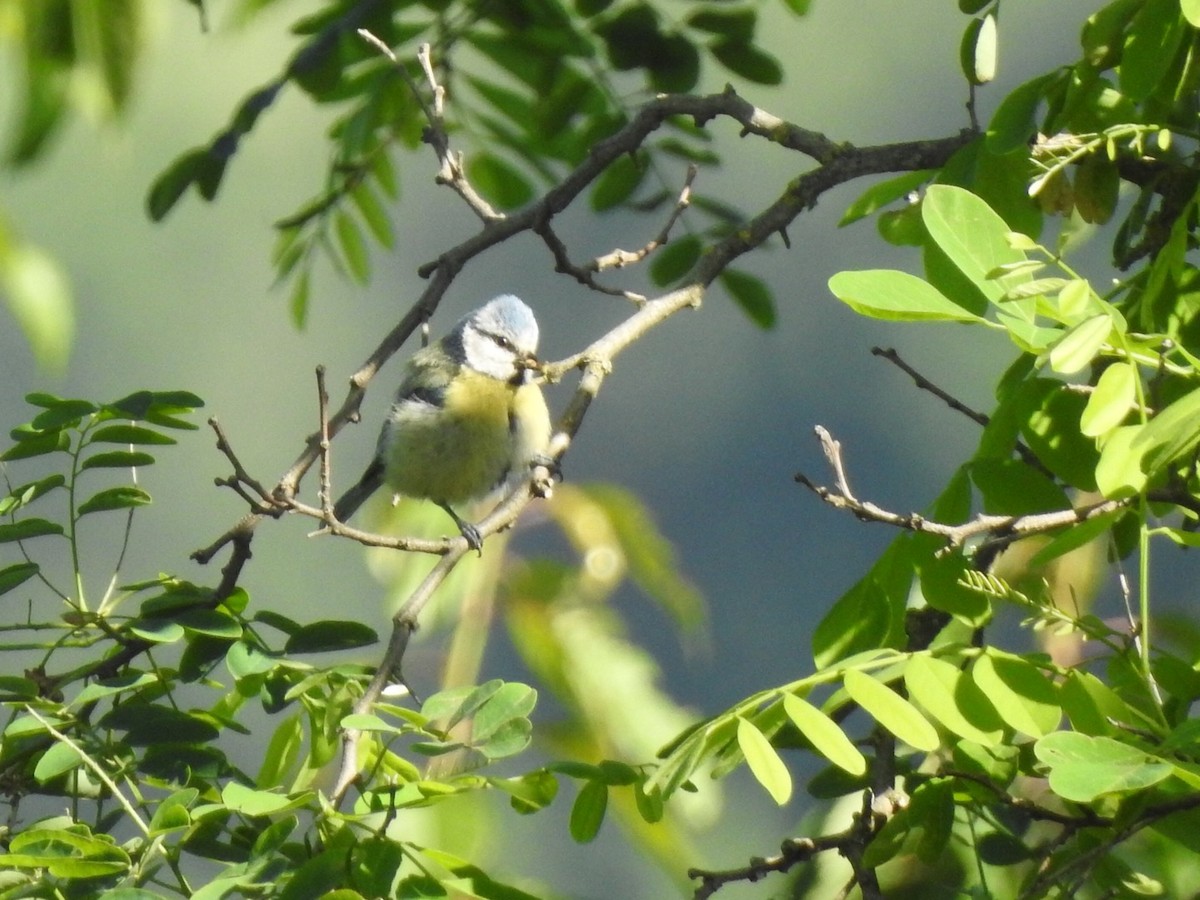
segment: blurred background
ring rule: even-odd
[[[647,504],[709,608],[709,640],[681,642],[667,617],[633,593],[621,600],[633,637],[660,662],[664,689],[700,714],[714,713],[751,692],[810,673],[809,630],[894,535],[828,509],[791,479],[799,469],[820,482],[831,479],[811,431],[821,424],[842,442],[851,482],[859,495],[896,510],[922,509],[977,440],[976,427],[915,388],[907,377],[869,351],[886,345],[966,404],[987,411],[989,386],[1014,353],[1001,339],[950,326],[902,327],[860,319],[831,298],[825,281],[841,268],[917,267],[919,260],[880,241],[870,221],[837,230],[842,211],[868,184],[859,181],[829,194],[790,229],[791,250],[779,243],[738,263],[770,281],[778,301],[778,327],[760,331],[715,288],[701,309],[672,319],[619,358],[564,465],[568,482],[611,482],[632,490]],[[313,4],[293,0],[238,28],[223,20],[224,4],[211,3],[212,29],[203,34],[193,8],[179,2],[148,5],[151,34],[130,116],[121,127],[92,128],[76,119],[45,158],[24,171],[0,170],[3,208],[25,235],[55,255],[69,272],[77,302],[77,339],[65,374],[40,373],[12,320],[0,310],[0,420],[8,426],[31,417],[23,396],[33,390],[111,400],[138,388],[191,390],[203,397],[253,474],[270,484],[287,468],[316,424],[314,366],[326,365],[333,395],[424,287],[416,268],[473,233],[477,222],[451,192],[434,186],[431,153],[399,159],[404,196],[396,211],[397,251],[372,254],[373,282],[364,290],[319,267],[306,330],[292,327],[284,291],[272,290],[272,224],[320,189],[327,153],[321,137],[330,115],[290,87],[242,145],[213,205],[189,195],[161,225],[147,220],[143,199],[153,178],[182,151],[213,136],[248,92],[276,75],[294,46],[285,27]],[[966,20],[950,2],[816,2],[803,20],[766,6],[760,34],[788,72],[782,88],[741,88],[750,102],[835,140],[866,144],[951,135],[968,124],[957,47]],[[244,514],[242,501],[212,483],[229,468],[203,428],[142,474],[144,487],[161,502],[139,512],[124,580],[149,578],[162,568],[201,583],[215,583],[219,562],[205,570],[187,559]],[[296,520],[261,527],[243,581],[255,602],[298,618],[354,617],[385,633],[390,612],[357,544],[304,538],[312,523]],[[458,278],[432,325],[434,335],[497,292],[516,292],[534,307],[542,326],[544,358],[557,359],[577,351],[629,313],[624,301],[588,292],[560,274],[542,244],[522,237],[475,259]],[[600,837],[602,852],[572,845],[563,824],[569,805],[561,801],[547,814],[504,824],[513,841],[528,841],[520,863],[573,897],[664,897],[668,882],[625,849],[611,825]],[[998,81],[979,95],[983,122],[1006,91],[1076,54],[1078,27],[1095,2],[1017,0],[1004,6]],[[726,165],[701,175],[704,189],[757,211],[811,163],[719,122],[714,128]],[[763,792],[735,778],[737,797],[695,864],[728,867],[772,850],[805,810],[777,810]],[[559,229],[576,260],[645,243],[662,223],[619,213],[599,218],[579,203]],[[347,486],[367,461],[400,368],[393,359],[367,395],[363,423],[336,444],[335,483]],[[534,511],[518,538],[520,551],[531,556],[557,545]],[[501,633],[485,665],[486,677],[523,677]],[[0,124],[13,117],[17,66],[0,58]],[[435,683],[437,659],[431,652],[408,675],[417,685]],[[644,276],[635,271],[610,275],[607,281],[646,291]],[[95,536],[97,578],[112,559],[103,534]],[[549,389],[551,409],[560,411],[573,384]],[[725,79],[712,71],[702,90],[720,90]],[[721,896],[766,896],[762,887]]]

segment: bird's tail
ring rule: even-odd
[[[381,461],[376,458],[370,465],[364,473],[359,482],[344,493],[336,502],[333,510],[335,518],[341,522],[346,522],[355,513],[365,500],[381,486],[383,479],[384,467]]]

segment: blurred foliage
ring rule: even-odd
[[[14,52],[20,75],[12,80],[21,86],[19,110],[0,158],[0,166],[18,168],[30,165],[46,153],[72,113],[78,113],[97,123],[117,120],[125,109],[133,89],[142,36],[142,0],[107,0],[103,3],[79,3],[68,0],[10,0],[0,6],[0,41],[6,41]],[[72,296],[66,276],[54,259],[18,233],[0,205],[0,293],[43,369],[60,372],[65,366],[73,336]]]
[[[0,678],[0,770],[12,810],[0,871],[4,896],[530,897],[447,844],[421,838],[419,824],[471,821],[471,800],[500,796],[517,815],[541,811],[571,788],[570,836],[592,841],[612,812],[631,841],[686,884],[691,826],[718,816],[703,782],[745,767],[777,804],[795,803],[800,788],[826,811],[814,835],[785,842],[782,855],[698,875],[697,896],[792,868],[793,896],[828,896],[852,883],[863,896],[1111,897],[1196,895],[1200,890],[1194,859],[1200,802],[1200,628],[1187,616],[1164,623],[1154,603],[1163,542],[1193,548],[1200,519],[1200,277],[1196,271],[1199,5],[1191,0],[1114,0],[1082,23],[1078,58],[1020,84],[943,166],[883,164],[841,224],[874,218],[884,240],[916,250],[922,274],[878,268],[837,273],[830,292],[863,317],[987,331],[1014,348],[974,452],[851,589],[828,605],[813,633],[812,669],[697,723],[660,688],[658,667],[632,639],[615,601],[618,590],[648,599],[689,639],[703,630],[703,605],[645,508],[614,487],[563,485],[549,511],[563,546],[556,559],[514,560],[493,552],[444,586],[436,623],[450,633],[445,684],[424,702],[386,701],[351,715],[370,674],[359,665],[296,658],[373,645],[377,635],[355,621],[299,622],[253,602],[235,582],[203,587],[165,574],[126,583],[119,576],[131,516],[151,499],[135,478],[201,403],[187,392],[139,392],[112,404],[31,394],[37,415],[15,429],[3,462],[32,472],[0,500],[0,541],[16,553],[0,570],[0,593],[27,599],[0,624],[13,674]],[[760,4],[712,2],[338,2],[293,23],[298,46],[275,79],[252,90],[213,140],[183,153],[150,186],[148,212],[161,220],[191,188],[212,201],[240,144],[285,89],[335,109],[329,169],[313,201],[280,220],[276,264],[303,322],[310,270],[322,255],[360,282],[371,278],[371,247],[395,245],[400,155],[428,138],[432,119],[465,148],[464,178],[499,210],[524,206],[566,178],[653,93],[692,91],[711,70],[749,84],[778,84],[787,70],[756,43]],[[69,110],[117,115],[131,88],[138,5],[115,2],[110,20],[67,0],[0,7],[26,58],[26,101],[6,163],[23,166],[42,152]],[[704,121],[676,121],[609,165],[589,187],[591,213],[665,211],[676,197],[666,173],[684,164],[718,165]],[[60,277],[8,227],[0,231],[0,271],[8,298],[44,359],[69,331]],[[648,258],[655,284],[678,284],[750,215],[698,195],[687,212],[688,233]],[[959,0],[966,23],[958,50],[968,105],[996,76],[1004,33],[997,0]],[[771,326],[776,302],[747,259],[714,275],[755,325]],[[95,517],[124,524],[114,569],[97,598],[79,550]],[[363,732],[354,802],[343,810],[324,793],[346,727]],[[493,622],[501,621],[536,686],[485,678],[483,662]],[[1070,264],[1071,251],[1100,235],[1112,241],[1111,271],[1088,279]],[[1092,612],[1104,575],[1125,572],[1122,619]],[[250,770],[230,749],[267,717],[270,733]],[[454,100],[442,111],[416,55],[428,42],[433,78]],[[798,787],[791,759],[828,763]],[[355,32],[364,27],[397,53],[395,64]],[[234,15],[249,22],[272,0],[245,0]],[[878,509],[841,497],[861,518],[885,518]],[[843,858],[822,868],[802,865],[826,850]],[[41,818],[47,797],[69,810]],[[844,146],[818,166],[853,158]]]

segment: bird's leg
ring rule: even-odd
[[[446,503],[436,503],[453,519],[470,548],[481,555],[482,539],[477,527],[461,517]]]

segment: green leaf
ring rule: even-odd
[[[80,516],[92,513],[112,510],[132,508],[152,503],[150,495],[136,486],[126,485],[103,490],[92,496],[78,507],[77,512]]]
[[[779,85],[783,79],[783,68],[775,57],[751,43],[735,40],[719,40],[710,45],[709,50],[720,63],[732,72],[756,84],[769,85]]]
[[[65,369],[74,337],[75,325],[72,290],[65,274],[51,256],[31,243],[7,242],[0,254],[0,298],[6,302],[10,313],[21,329],[39,366],[47,372],[59,373]]]
[[[0,499],[0,515],[7,515],[22,507],[27,506],[48,493],[65,485],[65,476],[56,473],[39,480],[22,485],[12,489],[9,494]]]
[[[850,668],[845,674],[843,680],[846,691],[855,702],[884,728],[900,740],[919,750],[931,752],[940,747],[940,739],[936,730],[914,706],[885,684],[866,673]]]
[[[532,200],[534,193],[533,187],[519,169],[502,157],[487,152],[470,155],[466,161],[465,172],[469,181],[483,196],[502,210],[512,210],[520,207]]]
[[[8,867],[46,869],[52,877],[70,880],[117,875],[128,871],[130,864],[129,855],[104,836],[94,836],[86,831],[86,826],[78,826],[72,830],[33,827],[15,834],[6,854],[0,855],[0,865]]]
[[[38,783],[43,785],[77,768],[82,764],[83,760],[78,751],[73,747],[64,743],[55,743],[39,758],[34,769],[34,777]]]
[[[275,814],[304,806],[312,799],[312,794],[305,793],[293,798],[277,793],[253,789],[234,781],[227,782],[221,792],[222,801],[228,809],[250,816],[262,816]]]
[[[905,666],[904,680],[910,697],[947,729],[960,737],[988,747],[998,746],[1003,738],[1002,724],[987,698],[958,666],[947,660],[925,655],[913,655]]]
[[[360,284],[367,284],[370,276],[370,263],[368,251],[359,226],[349,214],[343,210],[337,213],[334,220],[335,232],[342,257],[352,278]]]
[[[685,19],[686,24],[693,28],[713,34],[728,40],[743,42],[752,41],[757,23],[757,12],[754,8],[746,7],[724,9],[714,6],[705,6],[694,12]]]
[[[1157,89],[1175,60],[1176,54],[1186,30],[1179,14],[1180,8],[1179,0],[1147,0],[1133,18],[1127,30],[1119,70],[1119,83],[1122,93],[1135,101],[1145,100]]]
[[[42,431],[77,425],[83,417],[90,415],[96,411],[97,407],[89,401],[81,400],[60,400],[35,417],[30,424],[35,430]]]
[[[1129,745],[1104,736],[1093,736],[1072,732],[1056,732],[1042,737],[1034,746],[1034,752],[1038,759],[1050,769],[1049,784],[1055,793],[1067,800],[1086,803],[1106,794],[1140,791],[1160,782],[1172,774],[1174,768],[1171,764]]]
[[[605,43],[609,59],[615,69],[622,71],[651,66],[662,42],[657,12],[647,3],[639,2],[623,8],[613,17],[597,25],[595,30]]]
[[[1087,401],[1086,397],[1051,379],[1034,379],[1022,386],[1017,402],[1017,413],[1024,417],[1020,422],[1021,436],[1041,461],[1056,476],[1071,486],[1085,490],[1093,490],[1097,455],[1093,440],[1080,432],[1079,424]],[[1039,490],[1045,504],[1036,510],[1028,506],[1024,511],[1041,511],[1063,502],[1054,498],[1049,490]],[[1033,497],[1033,491],[1025,491],[1026,496]]]
[[[608,786],[600,781],[588,781],[581,788],[572,806],[569,822],[569,831],[572,839],[581,844],[590,842],[596,837],[605,817],[608,799]]]
[[[791,721],[826,759],[852,775],[863,775],[867,769],[866,759],[854,744],[850,741],[837,723],[818,708],[795,694],[787,693],[783,695],[783,708]]]
[[[765,330],[773,328],[776,323],[776,311],[770,290],[763,280],[743,271],[726,268],[717,278],[736,303],[756,325]]]
[[[243,631],[241,624],[235,617],[220,609],[193,608],[184,611],[175,617],[175,621],[189,632],[223,639],[236,640],[242,637]]]
[[[590,202],[594,211],[601,212],[611,209],[625,202],[640,185],[648,170],[641,159],[634,155],[624,155],[613,161],[598,178],[590,194]]]
[[[1051,349],[1049,357],[1051,368],[1062,374],[1074,374],[1089,366],[1110,341],[1114,328],[1114,323],[1111,316],[1106,313],[1089,317],[1068,330],[1061,339]]]
[[[394,235],[391,220],[379,199],[369,185],[365,182],[360,182],[351,192],[351,198],[362,217],[378,243],[382,246],[391,249],[394,245]]]
[[[90,441],[142,445],[172,445],[177,443],[175,439],[152,429],[141,426],[124,424],[114,424],[99,428],[90,435]]]
[[[489,778],[489,783],[507,793],[510,798],[510,805],[518,814],[525,815],[537,812],[549,806],[558,795],[558,779],[551,773],[543,769],[530,772],[514,778]]]
[[[1013,248],[1008,238],[1011,228],[987,203],[969,191],[955,186],[936,184],[929,187],[921,206],[922,219],[931,238],[954,265],[990,302],[997,303],[1008,291],[1029,280],[1029,275],[1019,273],[999,279],[991,279],[987,276],[1004,265],[1026,260],[1024,253]]]
[[[1097,488],[1103,496],[1109,499],[1117,499],[1137,494],[1146,487],[1147,475],[1142,466],[1143,452],[1135,443],[1141,436],[1145,426],[1139,425],[1117,427],[1106,435],[1095,471]]]
[[[1180,0],[1180,7],[1183,14],[1189,24],[1196,28],[1200,28],[1200,0]]]
[[[1080,418],[1080,429],[1082,434],[1092,437],[1104,435],[1124,422],[1136,401],[1137,369],[1132,363],[1117,362],[1108,366],[1100,376]]]
[[[960,64],[964,75],[970,84],[983,85],[993,80],[996,74],[997,56],[997,31],[995,15],[990,12],[986,15],[972,20],[964,33],[960,48]]]
[[[748,719],[739,716],[737,726],[737,742],[751,772],[780,807],[787,803],[791,796],[793,788],[791,776],[786,766],[763,732]]]
[[[120,450],[93,454],[85,459],[81,465],[81,469],[106,468],[132,468],[150,465],[155,462],[155,458],[146,452]]]
[[[687,93],[694,89],[699,79],[701,65],[699,53],[692,42],[682,34],[669,33],[662,36],[658,49],[648,66],[651,85],[657,91],[663,93]]]
[[[208,151],[203,148],[193,148],[180,156],[155,179],[147,195],[147,213],[152,221],[157,222],[165,218],[184,193],[198,178],[209,161]]]
[[[289,300],[289,309],[293,323],[299,328],[303,328],[307,320],[310,291],[310,273],[306,268],[295,280]]]
[[[10,523],[0,524],[0,543],[26,540],[31,538],[48,535],[60,535],[65,532],[62,526],[44,519],[36,518],[29,518]]]
[[[968,588],[963,582],[972,568],[971,563],[960,554],[937,553],[932,546],[918,556],[918,570],[921,593],[931,608],[951,614],[961,622],[973,628],[982,628],[991,620],[992,614],[991,598]],[[923,537],[917,540],[918,546],[932,543]]]
[[[65,452],[70,450],[71,442],[67,433],[57,430],[41,434],[23,431],[17,429],[11,434],[17,443],[0,455],[0,461],[13,461],[23,459],[32,458],[54,452]]]
[[[512,720],[525,718],[531,713],[537,703],[537,692],[527,685],[516,682],[506,682],[482,705],[474,715],[472,723],[472,743],[486,742],[497,730],[509,724]]]
[[[1148,474],[1153,474],[1173,462],[1192,453],[1200,442],[1200,389],[1195,389],[1170,404],[1141,429],[1134,439],[1132,447],[1143,455],[1143,470]]]
[[[1057,698],[1057,689],[1036,666],[1019,657],[997,651],[990,651],[976,659],[971,669],[971,678],[992,704],[1002,719],[1016,731],[1038,738],[1050,733],[1058,727],[1063,712]]]
[[[650,270],[651,279],[655,285],[662,287],[673,283],[688,273],[699,259],[703,245],[698,235],[689,234],[670,242],[655,253],[651,261]]]
[[[893,321],[954,321],[969,322],[980,321],[980,317],[949,299],[927,282],[909,273],[897,270],[841,271],[828,280],[829,288],[836,297],[861,315]]]
[[[935,170],[919,170],[899,175],[874,184],[864,192],[847,208],[837,226],[843,227],[868,216],[896,201],[906,198],[930,180],[935,175]]]
[[[482,740],[473,736],[472,746],[490,760],[507,758],[523,752],[532,742],[532,724],[527,718],[510,719],[494,729]]]
[[[169,743],[204,743],[215,740],[219,736],[219,732],[209,719],[169,707],[140,703],[127,703],[112,709],[101,718],[102,725],[126,732],[126,739],[132,746],[149,746]]]
[[[289,636],[285,646],[285,652],[289,654],[325,652],[337,651],[370,645],[378,641],[378,635],[373,629],[359,622],[340,620],[323,620],[303,626]]]

